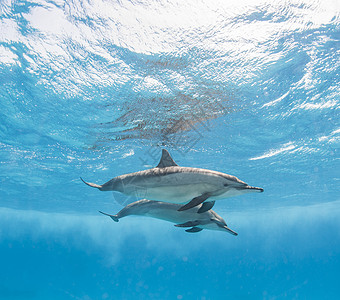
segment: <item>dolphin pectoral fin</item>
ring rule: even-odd
[[[95,183],[90,183],[85,181],[80,177],[81,180],[87,185],[91,187],[97,188],[100,189],[103,187],[101,185],[93,184]]]
[[[207,201],[209,202],[204,202],[197,212],[199,213],[203,213],[211,209],[212,209],[213,205],[214,207],[215,201]]]
[[[192,199],[190,202],[185,205],[180,207],[178,210],[179,211],[187,210],[196,206],[202,203],[207,199],[210,197],[210,193],[205,193],[201,195]]]
[[[181,224],[177,224],[173,226],[180,227],[193,227],[198,225],[201,223],[197,220],[193,221],[189,221]]]
[[[194,233],[202,231],[204,229],[197,227],[193,227],[184,231],[186,231],[186,232],[190,233]]]
[[[119,217],[118,219],[117,215],[112,215],[105,213],[101,211],[99,211],[100,213],[110,217],[113,221],[118,222],[119,222]]]

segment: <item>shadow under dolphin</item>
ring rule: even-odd
[[[137,215],[160,219],[174,223],[176,227],[192,227],[184,231],[193,233],[202,231],[204,229],[224,231],[228,232],[236,236],[237,233],[229,228],[222,217],[212,210],[209,210],[203,213],[197,213],[201,206],[201,204],[195,207],[184,211],[177,211],[182,205],[144,199],[132,203],[126,206],[115,215],[111,215],[100,211],[101,213],[110,217],[116,222],[121,218],[132,215]]]
[[[118,191],[126,195],[133,196],[143,195],[143,197],[152,200],[180,204],[184,204],[177,209],[180,211],[187,210],[203,203],[197,213],[202,213],[212,208],[216,200],[239,195],[251,192],[263,192],[263,188],[254,187],[250,186],[236,177],[224,173],[200,168],[182,167],[178,166],[174,161],[167,150],[163,149],[161,159],[158,165],[154,168],[124,175],[118,176],[101,185],[86,182],[81,178],[84,183],[92,187],[97,188],[102,191]]]

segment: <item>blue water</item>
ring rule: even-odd
[[[0,299],[312,299],[340,299],[340,212],[339,179],[340,5],[335,1],[172,1],[38,0],[22,1],[0,0]],[[103,183],[115,176],[150,168],[158,164],[162,148],[167,149],[179,165],[205,168],[232,174],[251,185],[265,188],[263,194],[250,194],[218,201],[214,208],[239,235],[207,230],[192,235],[164,221],[139,217],[126,217],[117,224],[97,211],[115,213],[134,199],[119,194],[91,189],[80,181],[80,176],[92,182]]]

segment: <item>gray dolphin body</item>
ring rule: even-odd
[[[141,195],[146,198],[152,200],[180,204],[188,203],[179,208],[180,211],[191,208],[205,202],[200,209],[199,213],[205,212],[213,207],[214,201],[225,198],[251,192],[263,192],[263,188],[253,187],[233,176],[219,172],[205,169],[178,166],[167,151],[163,149],[161,159],[157,167],[150,169],[133,173],[118,176],[101,185],[86,182],[82,179],[86,184],[102,191],[118,191],[126,195],[136,196]]]
[[[143,199],[132,203],[126,206],[115,215],[111,215],[106,213],[100,212],[103,214],[111,217],[116,223],[121,218],[132,215],[148,216],[149,217],[165,220],[176,224],[175,227],[192,227],[186,231],[191,233],[198,232],[204,229],[224,231],[228,232],[234,235],[238,234],[229,228],[222,217],[212,210],[209,210],[203,213],[197,213],[201,205],[195,207],[184,211],[177,211],[182,205]]]

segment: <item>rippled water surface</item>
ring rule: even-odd
[[[0,228],[0,299],[332,299],[338,299],[340,292],[338,282],[340,266],[339,179],[340,4],[336,1],[176,1],[34,0],[28,1],[0,0]],[[265,188],[263,194],[250,194],[218,201],[214,208],[240,236],[235,237],[226,233],[206,230],[190,235],[170,223],[141,217],[127,218],[117,224],[98,214],[98,210],[115,213],[131,200],[117,193],[102,193],[83,184],[79,177],[101,184],[115,176],[150,168],[158,164],[162,148],[167,149],[179,165],[211,169],[234,175],[252,185]]]

